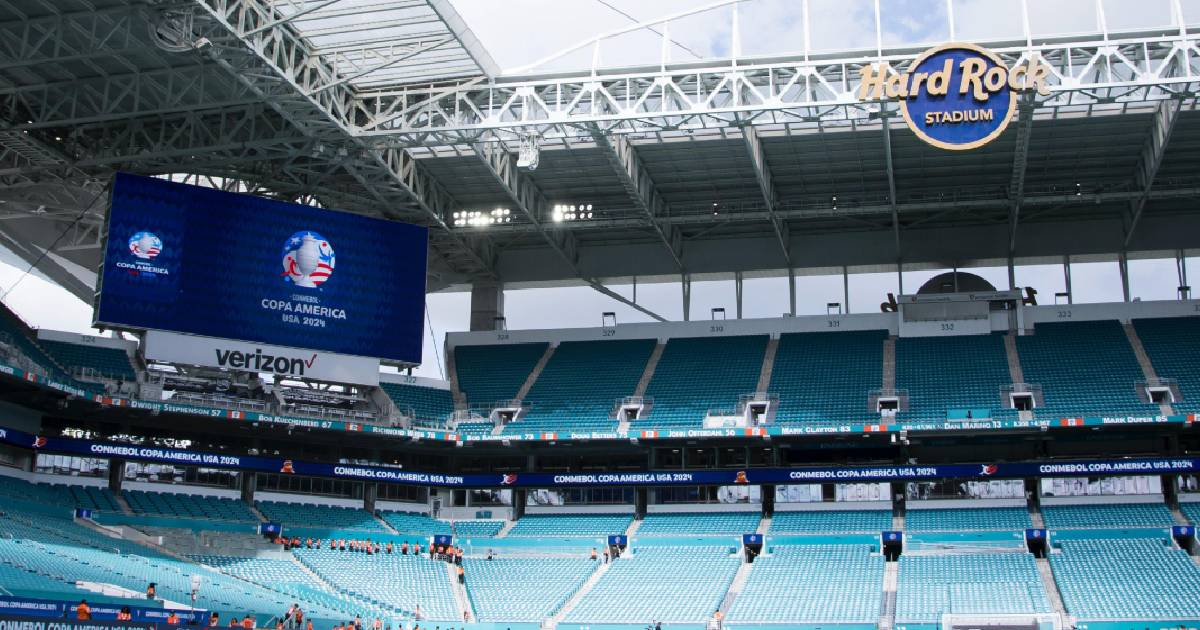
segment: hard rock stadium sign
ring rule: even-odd
[[[1043,96],[1050,94],[1046,83],[1052,69],[1037,57],[1008,68],[1000,57],[982,47],[965,43],[949,43],[926,50],[910,64],[907,72],[898,72],[886,64],[871,64],[861,67],[858,97],[862,100],[899,100],[901,112],[911,130],[920,138],[931,145],[948,150],[966,150],[980,147],[995,139],[1004,131],[1016,108],[1018,92],[1035,90]]]

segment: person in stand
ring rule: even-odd
[[[414,619],[418,621],[422,620],[422,613],[419,604],[415,607],[414,614]]]
[[[608,564],[610,561],[610,554],[608,548],[606,548],[603,553],[604,564]]]
[[[333,628],[333,630],[344,630],[344,628],[341,622],[338,622]]]
[[[383,630],[383,624],[380,618],[376,617],[374,621],[372,626],[373,630]]]
[[[310,618],[306,623],[305,630],[313,630],[313,624]]]
[[[470,616],[468,611],[464,610],[463,617],[464,624],[465,623],[469,623],[470,621]]]
[[[240,627],[241,623],[239,619],[235,616],[230,620],[229,627],[232,628],[236,628]]]
[[[389,541],[386,546],[386,551],[388,555],[391,555],[393,550],[393,542]]]
[[[491,561],[494,557],[494,553],[493,549],[489,548],[487,552],[486,560]]]
[[[357,630],[362,630],[362,621],[360,615],[356,614],[356,615],[353,621],[354,628]]]
[[[209,627],[213,628],[218,627],[220,622],[219,615],[217,612],[213,612],[210,614]]]
[[[464,568],[460,565],[456,567],[457,578],[460,584],[465,584],[465,575]]]
[[[91,611],[90,607],[85,600],[81,600],[76,609],[76,619],[79,621],[91,621]]]
[[[178,625],[179,619],[175,610],[171,610],[168,615],[166,621],[167,625]]]
[[[654,626],[655,630],[662,630],[662,622],[660,621],[655,621]]]
[[[403,541],[400,547],[400,551],[401,555],[408,555],[408,541]]]
[[[284,630],[284,624],[283,620],[277,620],[275,627],[275,630]]]
[[[156,599],[156,583],[152,582],[148,584],[146,591],[146,599],[151,600]]]
[[[116,616],[116,621],[132,621],[132,616],[130,608],[127,606],[123,606]]]
[[[245,630],[253,630],[256,626],[255,620],[252,616],[248,614],[243,618],[242,623],[242,628]]]
[[[456,550],[456,564],[461,566],[463,562],[463,551],[461,547]]]
[[[597,550],[594,546],[591,550],[590,555],[590,560],[595,561],[598,559],[598,555]]]
[[[295,613],[293,621],[294,623],[294,628],[300,629],[304,620],[304,612],[297,603],[295,606]]]

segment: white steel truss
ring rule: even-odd
[[[533,132],[546,139],[588,136],[596,125],[613,134],[676,134],[705,129],[740,126],[748,119],[752,125],[800,124],[817,128],[871,119],[879,115],[880,103],[858,98],[859,70],[867,64],[886,63],[892,72],[903,72],[919,50],[867,52],[763,62],[731,61],[719,64],[690,65],[635,72],[597,72],[564,77],[509,79],[434,88],[402,88],[361,93],[353,98],[353,133],[397,144],[460,144],[478,141],[489,133],[504,141]],[[1050,95],[1036,98],[1035,117],[1122,111],[1126,105],[1192,97],[1200,88],[1200,35],[1181,28],[1179,34],[1113,37],[1103,33],[1047,43],[985,43],[1011,66],[1038,57],[1052,68]]]

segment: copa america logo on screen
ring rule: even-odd
[[[150,260],[156,257],[161,253],[163,245],[161,240],[158,236],[151,232],[145,231],[139,231],[132,236],[128,242],[129,251],[134,256],[143,260]]]
[[[284,244],[282,255],[283,276],[285,281],[293,284],[298,287],[311,288],[318,287],[330,278],[335,266],[335,253],[329,241],[314,231],[300,231],[292,235]]]

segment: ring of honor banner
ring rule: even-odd
[[[117,174],[113,189],[96,322],[113,326],[162,330],[369,357],[415,364],[421,361],[428,235],[423,227],[125,174]],[[254,347],[241,350],[253,356]]]

